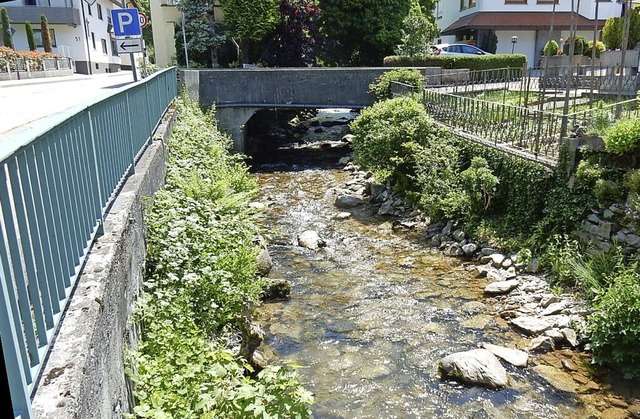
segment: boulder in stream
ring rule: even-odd
[[[364,200],[361,197],[353,195],[338,195],[335,200],[334,205],[339,208],[352,208],[364,204]]]
[[[529,335],[533,335],[535,336],[540,334],[551,328],[553,325],[545,319],[527,316],[521,316],[511,320],[511,323],[524,332]]]
[[[273,263],[268,250],[266,248],[262,248],[257,257],[258,273],[261,276],[267,276],[270,272],[273,266]]]
[[[262,301],[268,302],[273,301],[279,301],[284,300],[289,298],[291,291],[292,284],[290,281],[283,279],[277,279],[267,278],[265,286],[261,296]]]
[[[507,386],[508,380],[506,371],[495,355],[485,349],[477,349],[468,351],[451,354],[442,359],[439,364],[439,368],[444,376],[458,380],[468,384],[486,386],[492,388],[499,388]]]
[[[307,230],[299,234],[297,238],[299,246],[314,250],[324,246],[325,244],[324,240],[321,239],[316,231],[312,230]]]
[[[500,346],[487,343],[482,343],[481,347],[489,351],[506,362],[512,365],[519,367],[526,367],[527,365],[529,356],[527,352],[515,349]]]
[[[509,280],[497,282],[490,283],[485,287],[484,292],[488,294],[495,295],[505,294],[508,293],[514,289],[519,285],[519,281],[514,279],[513,280]]]

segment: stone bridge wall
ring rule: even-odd
[[[202,106],[208,107],[215,104],[221,129],[233,135],[235,148],[239,151],[244,151],[244,126],[256,110],[264,108],[360,108],[371,105],[374,99],[368,92],[370,84],[383,73],[395,68],[375,67],[377,68],[277,68],[186,70],[182,70],[180,76],[187,93]]]

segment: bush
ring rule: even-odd
[[[602,52],[606,50],[605,44],[601,41],[597,41],[596,43],[595,58],[600,58]],[[585,56],[590,57],[592,56],[593,48],[593,41],[591,40],[592,41],[588,41],[587,47],[584,49],[583,54]]]
[[[381,76],[377,78],[375,82],[369,85],[370,92],[373,93],[377,100],[390,99],[392,98],[392,82],[397,82],[413,86],[418,90],[422,89],[425,82],[425,78],[418,69],[399,69],[385,72]]]
[[[627,379],[640,378],[640,275],[636,272],[635,267],[631,267],[614,277],[611,286],[594,305],[594,311],[588,320],[588,330],[590,334],[590,345],[593,352],[593,361],[601,365],[606,364],[614,366],[620,369]]]
[[[574,42],[574,50],[573,55],[583,55],[584,50],[587,48],[587,39],[583,36],[578,36],[574,39],[570,36],[564,43],[563,47],[563,51],[564,55],[568,55],[571,44],[571,42]]]
[[[558,43],[554,40],[549,40],[545,45],[543,49],[543,55],[546,56],[553,56],[557,55],[559,48],[559,47]]]
[[[473,157],[470,167],[461,173],[461,179],[464,190],[468,194],[473,211],[477,214],[481,214],[488,209],[492,199],[495,195],[499,180],[492,172],[488,166],[487,160],[481,157]]]
[[[521,54],[502,54],[478,56],[469,54],[470,55],[444,56],[408,57],[392,56],[384,57],[384,66],[391,67],[438,67],[448,69],[460,69],[481,70],[512,67],[520,68],[526,65],[526,56]]]
[[[640,119],[625,119],[619,121],[607,130],[603,138],[606,151],[615,154],[622,155],[636,151],[640,142]]]
[[[598,179],[595,184],[593,191],[594,196],[599,206],[602,208],[606,207],[612,203],[620,201],[624,195],[624,187],[620,182],[606,179]]]
[[[439,130],[433,122],[427,116],[422,105],[413,99],[403,98],[396,98],[375,103],[372,107],[363,109],[360,115],[350,125],[351,130],[356,136],[352,144],[356,161],[365,168],[372,171],[378,179],[383,180],[389,178],[393,181],[401,181],[406,178],[406,174],[413,171],[414,163],[413,151],[404,146],[408,143],[420,143]]]
[[[7,47],[0,47],[0,68],[4,70],[8,64],[12,71],[16,71],[16,58],[24,58],[29,64],[31,71],[38,71],[43,70],[43,58],[60,58],[63,56],[51,53],[43,53],[36,51],[16,51]]]
[[[627,190],[633,194],[640,195],[640,168],[635,170],[631,170],[626,173],[624,179],[624,185]]]
[[[604,169],[597,163],[592,162],[592,161],[588,159],[586,160],[581,160],[576,170],[576,180],[582,185],[587,188],[592,188],[597,181],[601,179],[604,173]]]

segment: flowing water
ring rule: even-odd
[[[269,249],[275,265],[270,277],[287,279],[293,282],[291,300],[267,304],[258,309],[257,316],[267,334],[265,350],[278,362],[296,365],[305,385],[315,395],[314,418],[589,418],[586,408],[573,394],[557,390],[531,370],[507,367],[511,382],[505,390],[493,390],[463,385],[439,378],[437,363],[446,354],[476,348],[481,341],[510,346],[521,338],[483,303],[482,291],[486,283],[464,268],[460,260],[443,257],[429,248],[422,234],[394,230],[390,218],[376,216],[374,207],[366,206],[351,211],[353,216],[344,220],[335,219],[340,210],[334,207],[335,189],[343,188],[349,174],[335,164],[344,149],[330,143],[311,151],[319,160],[311,164],[297,144],[290,149],[298,163],[287,160],[286,147],[270,153],[271,163],[264,160],[253,167],[266,205],[265,220],[271,232]],[[326,242],[326,247],[310,250],[296,246],[296,236],[306,230],[315,230]],[[328,160],[332,164],[320,166],[316,163]]]

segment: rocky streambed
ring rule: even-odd
[[[470,240],[458,225],[433,223],[348,161],[348,137],[342,141],[343,132],[334,125],[305,121],[319,140],[302,136],[273,149],[270,161],[263,156],[255,170],[262,192],[261,206],[265,207],[265,221],[271,228],[268,248],[275,266],[269,276],[291,282],[291,299],[261,306],[257,316],[267,335],[258,352],[269,361],[296,365],[306,385],[316,395],[315,418],[393,418],[416,417],[479,418],[611,418],[640,417],[640,389],[619,379],[611,372],[591,366],[580,337],[589,310],[571,295],[554,293],[544,277],[536,274],[536,262],[517,255],[504,254],[488,245]],[[324,137],[322,127],[331,128],[332,134]],[[313,159],[304,159],[306,152],[314,154]],[[318,117],[335,119],[336,113]]]

